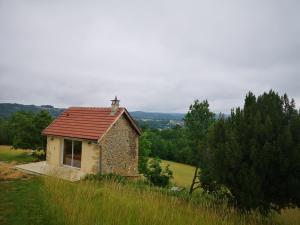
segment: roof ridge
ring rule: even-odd
[[[67,107],[67,111],[69,109],[78,109],[76,108],[81,109],[111,109],[111,107],[100,107],[86,106],[72,106],[68,108]],[[119,109],[124,109],[124,107],[119,107]]]

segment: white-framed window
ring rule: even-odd
[[[68,139],[64,139],[63,146],[63,164],[69,166],[80,168],[81,166],[81,162],[82,146],[82,142],[77,140]]]

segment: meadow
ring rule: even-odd
[[[33,156],[30,155],[31,150],[21,149],[14,149],[10,146],[0,145],[0,161],[5,162],[10,162],[14,161],[18,163],[25,163],[32,162],[36,160]]]
[[[163,168],[168,165],[170,165],[170,167],[169,167],[173,172],[173,176],[172,183],[175,185],[182,187],[189,188],[192,182],[195,170],[195,167],[188,165],[180,163],[164,160],[162,160],[162,166]]]
[[[202,193],[197,193],[191,197],[185,192],[177,194],[164,189],[151,187],[140,182],[129,182],[122,184],[110,181],[82,181],[74,183],[50,177],[37,177],[33,176],[25,179],[16,179],[8,181],[0,182],[0,224],[20,224],[49,225],[78,224],[83,225],[88,224],[123,225],[151,225],[169,224],[180,225],[214,225],[245,224],[256,225],[260,224],[273,225],[299,225],[300,217],[300,209],[288,209],[283,211],[281,215],[273,214],[267,218],[260,216],[257,212],[247,215],[241,215],[233,209],[224,204],[215,204],[212,198]],[[188,182],[186,177],[193,174],[193,168],[189,166],[170,162],[162,162],[165,164],[170,164],[174,174],[174,182],[179,185],[185,186]],[[7,148],[0,146],[0,161],[5,161],[9,162],[13,160],[15,156],[21,162],[19,154],[23,155],[27,161],[28,154],[21,153],[28,153],[24,150],[18,150],[18,154],[12,153],[13,149],[7,152]],[[7,157],[11,151],[13,156]]]

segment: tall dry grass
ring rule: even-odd
[[[44,179],[44,199],[49,215],[54,224],[72,224],[89,225],[93,224],[106,225],[197,225],[227,225],[231,224],[244,225],[250,225],[267,224],[265,225],[285,224],[283,216],[272,216],[268,218],[263,218],[257,212],[250,215],[240,215],[235,210],[225,206],[212,207],[214,206],[204,198],[202,203],[195,204],[177,197],[168,195],[162,192],[150,190],[152,188],[136,188],[131,185],[122,185],[111,182],[102,182],[86,181],[77,183],[73,183],[49,177]],[[299,224],[297,220],[293,221],[293,216],[289,224],[294,225]]]
[[[20,171],[19,171],[15,168],[16,162],[7,163],[1,162],[0,163],[0,181],[7,181],[14,180],[23,179],[31,177],[31,176]]]

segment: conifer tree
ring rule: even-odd
[[[202,186],[206,191],[211,192],[225,190],[234,205],[242,210],[247,211],[258,208],[261,212],[266,213],[273,209],[278,211],[283,208],[291,206],[300,206],[300,114],[295,108],[295,104],[294,99],[290,101],[286,94],[281,97],[272,90],[268,93],[265,93],[257,98],[251,92],[247,94],[243,109],[232,110],[231,117],[227,119],[222,118],[217,122],[209,132],[208,143],[209,147],[206,153],[206,166],[201,175]]]

